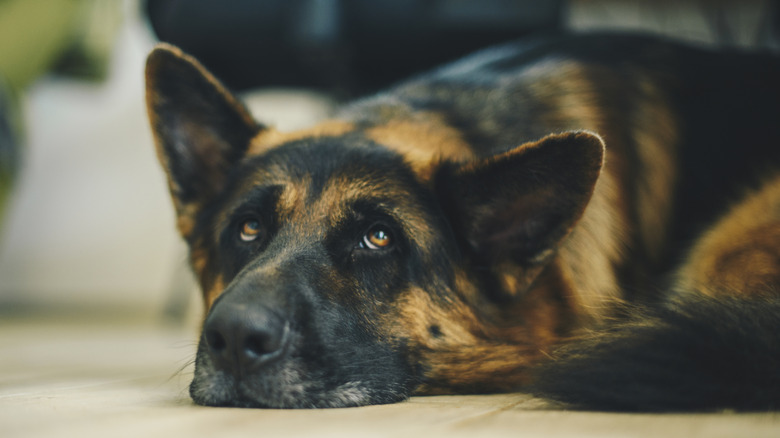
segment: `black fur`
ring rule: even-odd
[[[535,395],[567,404],[573,408],[589,410],[660,412],[681,411],[707,411],[725,409],[748,411],[774,410],[780,407],[780,300],[776,298],[743,299],[730,297],[713,298],[694,294],[659,307],[640,311],[626,321],[592,333],[565,346],[553,354],[554,359],[538,368],[534,385],[528,389]]]

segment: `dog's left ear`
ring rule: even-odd
[[[553,253],[561,240],[567,236],[582,215],[591,197],[603,164],[604,144],[600,137],[589,132],[580,131],[548,136],[538,141],[524,144],[507,152],[466,164],[444,164],[437,172],[435,182],[436,191],[459,239],[474,263],[503,275],[510,269],[518,277],[512,282],[520,289],[530,284]]]
[[[167,173],[169,185],[179,219],[179,229],[185,237],[188,233],[189,215],[222,189],[228,170],[244,156],[251,140],[261,128],[242,104],[196,60],[170,45],[160,44],[149,55],[146,66],[146,96],[148,113],[160,161]]]

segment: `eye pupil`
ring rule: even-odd
[[[371,230],[364,236],[363,241],[363,247],[374,250],[379,249],[388,248],[392,243],[392,238],[388,232],[381,228],[376,228]]]
[[[372,233],[371,238],[372,242],[376,244],[381,244],[389,240],[389,239],[386,233],[382,230],[379,230]]]
[[[241,241],[250,242],[255,240],[259,237],[260,231],[260,223],[256,220],[248,220],[243,223],[240,234]]]

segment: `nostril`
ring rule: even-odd
[[[276,352],[281,350],[285,341],[287,333],[286,325],[280,329],[277,327],[269,327],[265,330],[257,330],[248,335],[245,339],[244,344],[244,352],[249,356],[261,359],[270,359]]]
[[[226,349],[227,343],[225,337],[219,332],[215,330],[209,330],[204,334],[206,342],[211,350],[216,353],[220,353]]]
[[[278,349],[279,345],[278,339],[268,333],[255,333],[247,337],[245,341],[244,347],[247,354],[259,357],[275,351]]]

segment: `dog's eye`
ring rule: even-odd
[[[250,242],[254,241],[258,239],[260,235],[260,229],[261,227],[259,221],[252,219],[243,222],[241,227],[240,236],[241,240],[245,242]]]
[[[393,243],[393,239],[389,231],[384,226],[375,226],[369,230],[369,232],[364,235],[360,246],[361,248],[374,250],[387,249],[391,247]]]

